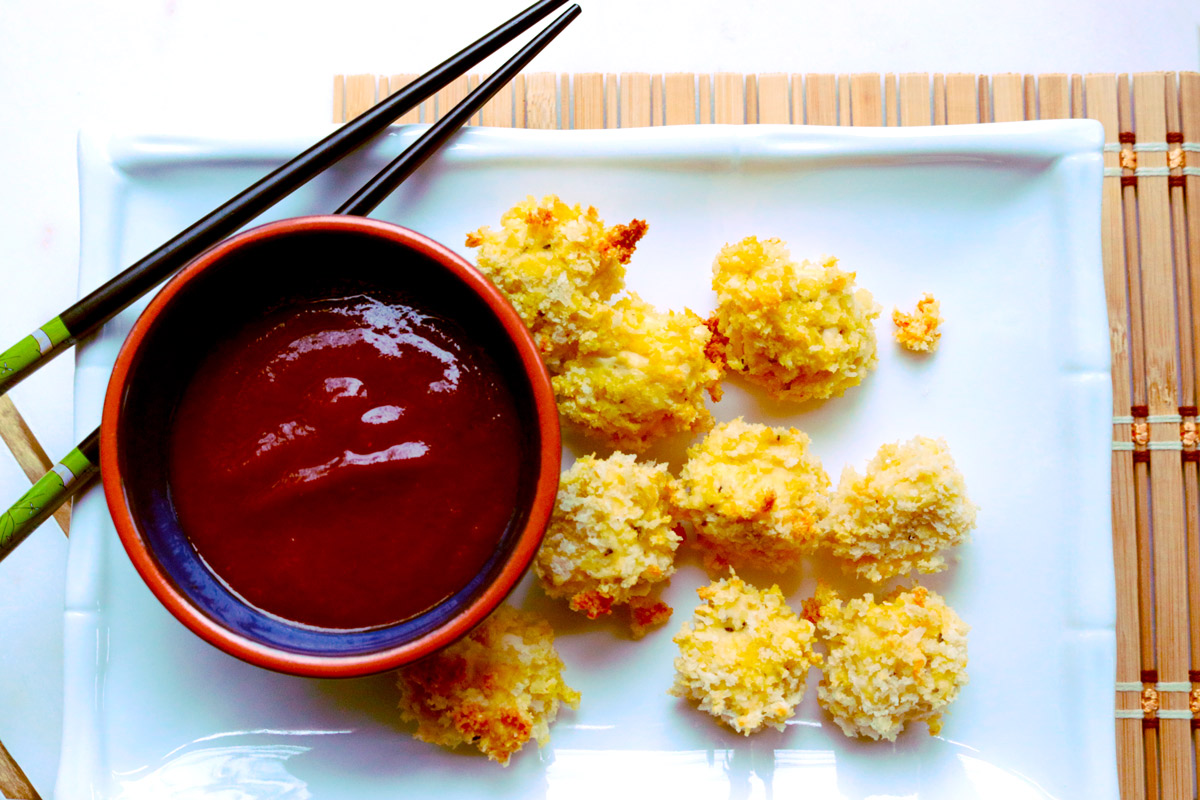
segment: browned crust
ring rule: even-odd
[[[569,607],[574,611],[585,614],[588,618],[594,620],[604,615],[611,614],[614,599],[598,591],[575,594],[569,601]]]
[[[617,225],[612,227],[608,234],[607,244],[616,251],[615,255],[620,263],[627,264],[635,250],[638,243],[645,234],[648,228],[648,224],[644,220],[634,219],[627,225]]]
[[[647,600],[642,602],[630,602],[631,625],[634,635],[639,638],[650,628],[663,624],[670,618],[673,612],[672,608],[664,602]]]

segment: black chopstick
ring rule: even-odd
[[[439,148],[505,84],[513,77],[582,12],[578,5],[572,5],[464,99],[375,176],[334,213],[345,215],[365,216]],[[61,505],[99,475],[99,430],[95,430],[44,475],[12,506],[0,516],[0,562]]]
[[[0,394],[4,393],[64,350],[90,334],[171,275],[199,253],[238,230],[274,204],[386,128],[392,122],[558,8],[568,0],[541,0],[417,79],[226,202],[5,351],[0,352]]]
[[[516,54],[499,68],[461,101],[447,114],[336,210],[334,214],[364,216],[368,214],[403,181],[407,178],[455,133],[489,100],[539,53],[551,41],[582,12],[578,5],[572,5]]]

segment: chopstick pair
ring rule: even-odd
[[[0,395],[58,354],[95,330],[213,244],[225,238],[386,127],[470,68],[562,5],[567,0],[542,0],[522,12],[228,201],[0,355]],[[334,214],[366,216],[422,164],[582,12],[573,4],[337,209]],[[0,562],[63,503],[92,480],[99,472],[99,430],[95,430],[45,474],[0,518]]]

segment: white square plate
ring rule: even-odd
[[[550,616],[581,708],[562,712],[544,751],[530,745],[504,770],[478,756],[417,743],[398,720],[392,676],[325,682],[272,674],[223,655],[189,633],[156,602],[128,563],[97,490],[77,506],[68,566],[64,745],[58,798],[394,798],[398,797],[713,798],[1116,798],[1113,713],[1114,601],[1109,526],[1109,356],[1100,262],[1101,129],[1090,121],[1065,121],[912,129],[853,129],[758,126],[562,132],[469,130],[377,210],[376,216],[415,228],[468,255],[463,236],[530,193],[595,205],[609,223],[644,217],[651,225],[628,270],[628,286],[661,307],[711,310],[710,265],[720,245],[750,235],[782,237],[798,258],[834,253],[885,309],[878,323],[880,367],[845,397],[797,408],[775,403],[733,380],[714,414],[801,427],[835,482],[844,464],[862,465],[881,443],[921,434],[945,437],[981,511],[978,529],[947,572],[924,578],[970,623],[970,683],[950,710],[938,738],[916,724],[894,744],[849,741],[818,706],[811,672],[807,696],[785,731],[738,737],[666,692],[672,681],[673,633],[689,615],[705,575],[689,550],[666,595],[677,615],[638,643],[616,621],[590,624],[524,582],[512,601]],[[82,290],[89,290],[318,137],[233,138],[92,134],[81,136],[83,217]],[[329,211],[420,131],[404,127],[277,206],[270,218]],[[78,354],[77,427],[81,435],[95,426],[114,355],[139,305],[112,323]],[[946,322],[941,349],[930,359],[908,357],[891,341],[890,309],[911,308],[925,290],[939,297]],[[811,593],[820,567],[813,560],[781,582],[794,608]],[[678,468],[684,441],[653,450]],[[589,444],[572,436],[568,458]]]

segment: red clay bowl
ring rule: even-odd
[[[190,630],[225,652],[259,666],[292,674],[321,677],[353,677],[392,669],[452,643],[477,625],[501,602],[525,572],[540,543],[552,511],[560,467],[560,429],[549,378],[532,338],[507,300],[463,258],[429,238],[399,226],[365,218],[330,216],[287,219],[244,232],[203,253],[166,285],[137,320],[119,353],[106,395],[101,432],[101,463],[105,494],[118,534],[137,571],[160,602]],[[517,499],[506,529],[482,569],[460,591],[411,619],[381,627],[348,630],[305,626],[262,611],[241,599],[209,570],[181,526],[171,489],[167,441],[180,399],[203,359],[217,343],[287,297],[340,296],[348,285],[405,293],[456,324],[494,360],[515,402],[521,445]]]

